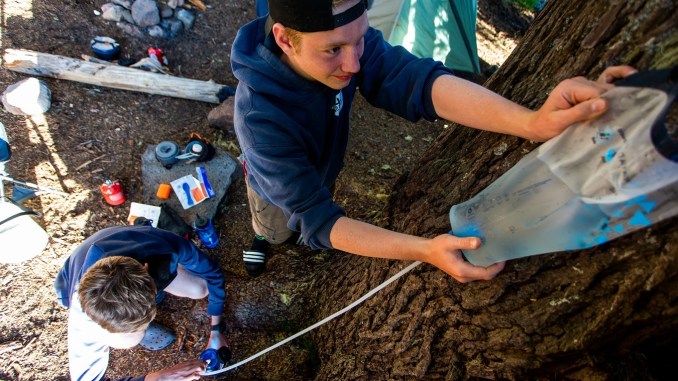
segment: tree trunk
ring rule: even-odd
[[[477,377],[492,379],[550,378],[562,374],[572,379],[593,379],[650,377],[637,365],[635,374],[606,364],[627,357],[643,345],[677,339],[678,261],[678,227],[675,218],[592,249],[574,252],[543,255],[510,261],[504,271],[493,281],[461,284],[428,264],[420,266],[346,315],[322,327],[315,335],[321,362],[317,380],[462,379]],[[675,1],[620,1],[552,0],[537,18],[516,50],[486,85],[506,97],[531,108],[537,108],[560,80],[580,74],[594,79],[608,65],[629,64],[639,69],[671,67],[678,64],[678,35],[676,21],[678,6]],[[399,180],[389,202],[390,229],[423,236],[434,236],[449,231],[449,207],[473,197],[538,145],[521,139],[454,126],[444,131],[413,171]],[[348,256],[338,261],[319,284],[320,316],[325,316],[367,292],[407,264]]]

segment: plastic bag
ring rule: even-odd
[[[604,243],[678,214],[678,145],[669,135],[664,120],[678,91],[677,69],[639,73],[625,79],[601,96],[609,101],[609,110],[601,118],[573,126],[527,155],[512,168],[473,198],[450,209],[451,233],[460,237],[479,236],[483,243],[479,249],[464,251],[464,256],[474,265],[486,266],[500,261],[544,253],[583,249]]]

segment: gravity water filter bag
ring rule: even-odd
[[[608,111],[598,119],[574,125],[528,154],[512,168],[473,198],[450,209],[451,233],[460,237],[475,236],[481,238],[482,244],[478,250],[463,250],[464,257],[473,265],[486,266],[501,261],[545,253],[583,249],[598,245],[669,218],[678,214],[678,145],[665,119],[678,92],[678,67],[671,70],[660,70],[637,73],[618,82],[615,87],[602,95],[608,102]],[[672,130],[678,129],[674,120]]]

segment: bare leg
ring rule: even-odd
[[[208,295],[207,285],[205,280],[188,272],[183,266],[178,265],[176,278],[165,288],[165,291],[176,296],[185,297],[193,299],[202,299]]]

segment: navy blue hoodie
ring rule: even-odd
[[[94,264],[101,259],[113,256],[123,256],[133,258],[143,264],[148,264],[148,270],[158,289],[163,290],[177,276],[177,268],[180,263],[188,272],[206,280],[208,290],[208,301],[207,314],[219,317],[223,312],[225,299],[224,278],[220,267],[189,241],[171,232],[147,226],[117,226],[103,229],[88,238],[72,252],[57,275],[54,285],[59,302],[66,307],[71,307],[71,297],[77,298],[75,291],[84,273]],[[99,381],[111,381],[103,375],[108,364],[108,348],[92,337],[69,337],[69,353],[72,349],[70,341],[78,342],[77,350],[84,350],[89,356],[75,364],[71,361],[71,375],[74,379],[83,380],[96,374]],[[146,376],[121,378],[116,381],[143,381]],[[75,357],[79,358],[80,353],[76,353]]]
[[[72,252],[57,275],[54,285],[59,302],[66,307],[70,307],[70,299],[85,272],[95,263],[101,259],[113,256],[122,256],[134,258],[143,264],[149,263],[149,272],[159,290],[165,289],[177,274],[177,267],[180,263],[188,272],[206,280],[208,291],[208,302],[207,313],[212,316],[220,316],[223,312],[225,300],[224,277],[218,265],[186,239],[165,230],[144,226],[117,226],[103,229],[88,238]],[[158,267],[165,267],[161,271]],[[168,275],[172,278],[164,279]]]
[[[442,63],[415,57],[401,47],[393,47],[386,43],[379,31],[370,27],[365,37],[364,53],[360,60],[361,69],[344,89],[336,91],[318,82],[308,80],[297,74],[265,46],[265,17],[249,22],[239,30],[232,48],[231,59],[233,73],[239,81],[236,92],[234,121],[236,133],[243,153],[244,167],[249,185],[263,199],[281,208],[288,218],[288,228],[302,233],[305,243],[315,249],[331,247],[329,236],[334,223],[345,214],[342,208],[333,202],[329,189],[334,184],[344,163],[344,157],[349,135],[349,116],[352,102],[357,88],[372,105],[385,109],[411,121],[422,118],[431,121],[437,118],[431,99],[432,82],[440,75],[451,73]]]

